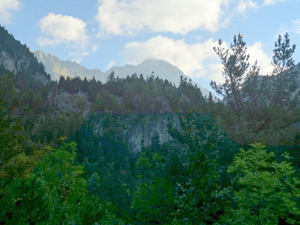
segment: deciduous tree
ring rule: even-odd
[[[289,161],[290,157],[286,152],[284,155],[285,160],[279,162],[275,161],[275,154],[272,152],[267,152],[266,147],[261,144],[251,144],[251,148],[247,151],[241,148],[238,154],[234,157],[234,162],[228,167],[228,172],[234,174],[235,178],[234,191],[234,200],[227,207],[222,221],[229,224],[278,224],[279,220],[287,222],[289,224],[299,224],[299,220],[300,212],[297,200],[300,196],[300,182],[299,178],[296,174],[294,169]]]

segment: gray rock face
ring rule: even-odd
[[[174,114],[160,114],[156,115],[150,114],[149,115],[145,115],[144,122],[144,124],[140,123],[128,130],[128,134],[129,140],[128,140],[131,151],[135,153],[140,152],[142,147],[141,145],[142,141],[144,142],[144,146],[148,146],[151,144],[153,136],[157,133],[158,133],[160,142],[161,144],[172,140],[172,138],[168,132],[168,126],[167,128],[168,123],[170,123],[175,127],[180,130],[180,123],[178,117]]]
[[[130,149],[130,153],[136,153],[141,151],[142,147],[142,143],[146,147],[152,144],[152,139],[156,133],[159,135],[159,140],[161,144],[166,142],[170,142],[172,139],[171,135],[168,132],[168,123],[172,123],[172,126],[180,130],[180,122],[177,115],[172,113],[166,113],[164,114],[129,114],[123,117],[122,118],[122,124],[124,127],[124,131],[123,131]],[[94,127],[94,132],[99,133],[101,136],[104,135],[103,117],[97,121],[94,121],[95,126]]]
[[[22,68],[18,68],[18,66],[10,56],[5,51],[1,51],[0,54],[0,60],[5,69],[6,69],[13,72],[14,73],[16,73],[20,71],[21,69]]]
[[[90,111],[91,105],[92,103],[88,101],[88,97],[86,93],[81,92],[74,94],[70,94],[66,92],[62,92],[55,95],[53,95],[52,91],[50,91],[47,96],[47,100],[51,106],[57,109],[54,111],[52,116],[54,117],[58,115],[63,111],[68,112],[81,113],[85,119]]]
[[[24,56],[21,57],[21,59],[16,59],[14,58],[9,54],[5,51],[4,50],[0,51],[0,65],[2,65],[5,69],[10,71],[14,73],[15,74],[20,73],[25,71],[30,67],[32,63],[34,63],[32,58],[28,58]],[[46,74],[41,74],[37,71],[34,71],[29,74],[26,75],[30,76],[39,83],[45,85],[50,82],[49,81],[46,76]]]

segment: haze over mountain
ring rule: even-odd
[[[89,79],[92,79],[94,75],[96,79],[101,81],[102,82],[106,82],[107,77],[103,72],[98,69],[88,69],[77,63],[73,61],[67,61],[61,60],[57,57],[49,54],[47,54],[42,51],[35,51],[34,54],[38,60],[40,62],[44,64],[45,66],[46,71],[51,75],[51,79],[54,80],[58,80],[61,75],[65,77],[69,76],[69,77],[73,78],[74,77],[85,77]]]
[[[181,76],[188,81],[191,79],[183,73],[180,69],[166,61],[158,59],[152,58],[150,58],[145,60],[141,63],[137,65],[130,65],[120,66],[122,67],[114,66],[104,74],[108,75],[112,72],[114,72],[115,76],[119,76],[120,78],[124,78],[128,75],[131,75],[135,73],[139,76],[141,73],[146,78],[151,76],[152,74],[155,78],[157,76],[162,79],[166,79],[170,82],[176,84],[174,85],[179,86],[180,80],[180,76]],[[202,87],[197,84],[205,97],[206,94],[208,96],[210,91]],[[192,81],[191,81],[195,86],[196,84],[196,83]]]
[[[37,58],[39,62],[43,63],[47,72],[51,75],[51,80],[57,80],[61,75],[65,77],[69,76],[74,77],[78,76],[82,78],[86,77],[90,79],[94,77],[98,80],[104,83],[107,81],[107,77],[110,73],[115,72],[115,77],[124,78],[129,75],[129,76],[135,73],[138,75],[143,74],[144,78],[150,77],[152,75],[156,77],[157,76],[162,79],[166,79],[177,86],[179,86],[181,76],[188,81],[191,79],[183,73],[180,69],[166,61],[158,59],[152,58],[147,59],[140,64],[136,65],[115,66],[110,69],[104,73],[98,69],[88,69],[74,61],[64,61],[59,59],[58,57],[47,54],[41,51],[37,51],[33,53]],[[210,91],[198,85],[197,85],[201,90],[204,96],[208,96]],[[196,85],[196,83],[192,81],[193,84]]]

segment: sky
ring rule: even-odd
[[[221,62],[213,50],[220,38],[223,42],[224,48],[231,45],[234,35],[241,33],[248,47],[247,51],[250,55],[250,62],[257,60],[262,75],[270,74],[272,70],[271,62],[275,42],[279,35],[284,35],[287,31],[290,36],[291,44],[297,45],[294,57],[296,63],[300,62],[300,0],[183,0],[64,0],[45,0],[41,1],[25,0],[0,0],[0,25],[4,26],[14,37],[34,51],[41,50],[48,54],[56,56],[63,60],[72,60],[90,69],[97,68],[104,72],[113,66],[122,66],[126,64],[136,65],[148,58],[156,58],[165,60],[182,70],[187,75],[200,85],[211,90],[209,84],[212,79],[218,83],[224,81]]]

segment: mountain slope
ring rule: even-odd
[[[181,75],[185,77],[186,77],[182,71],[176,67],[169,63],[165,61],[156,59],[148,59],[137,65],[127,65],[119,67],[116,66],[111,68],[111,69],[104,74],[108,75],[113,71],[115,72],[115,76],[119,76],[120,78],[124,78],[128,75],[131,75],[135,73],[138,75],[143,74],[144,78],[152,76],[151,75],[160,77],[162,79],[166,79],[177,86],[179,85]]]
[[[69,76],[69,77],[73,78],[74,77],[85,77],[89,79],[91,79],[94,77],[102,82],[106,82],[106,75],[101,71],[97,69],[91,70],[86,68],[75,62],[71,61],[65,61],[61,60],[57,57],[47,54],[41,51],[35,51],[34,54],[38,60],[40,62],[44,64],[47,72],[51,75],[51,79],[54,80],[58,80],[61,75],[65,77]]]
[[[165,79],[172,83],[173,83],[177,86],[179,86],[181,76],[188,81],[191,79],[183,73],[180,69],[166,61],[157,59],[150,58],[135,66],[136,65],[127,65],[120,67],[113,67],[108,71],[104,74],[108,75],[113,71],[115,72],[115,76],[119,76],[120,78],[124,78],[128,75],[131,75],[135,73],[138,75],[142,74],[145,78],[152,75],[156,77],[157,76],[162,79]],[[201,90],[204,96],[206,95],[208,96],[210,91],[198,85]],[[192,82],[195,86],[196,83],[192,81]]]
[[[143,74],[144,78],[152,75],[156,77],[157,76],[162,79],[166,79],[177,86],[179,86],[180,76],[187,79],[188,82],[191,79],[185,75],[181,70],[169,63],[163,60],[155,59],[148,59],[140,64],[136,65],[127,65],[119,67],[115,66],[110,69],[104,73],[97,69],[91,70],[86,68],[75,62],[69,61],[63,61],[56,57],[45,53],[41,51],[37,51],[34,53],[38,60],[45,65],[46,70],[51,76],[53,80],[59,79],[60,75],[65,77],[67,76],[74,77],[78,76],[82,78],[86,77],[90,79],[94,77],[98,80],[104,83],[107,81],[107,76],[112,72],[116,73],[114,77],[125,78],[129,75],[130,76],[135,73],[138,75]],[[208,96],[210,91],[198,85],[201,90],[204,96]],[[192,81],[195,86],[196,83]]]
[[[0,63],[1,73],[8,71],[23,77],[30,83],[35,82],[39,84],[45,85],[50,82],[50,77],[45,71],[43,64],[39,63],[38,61],[30,51],[26,45],[23,45],[18,41],[10,34],[8,32],[5,28],[0,26]]]

